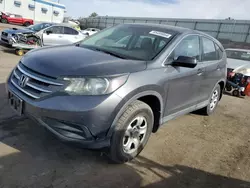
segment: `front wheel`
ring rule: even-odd
[[[1,22],[4,23],[8,23],[8,20],[6,19],[1,19]]]
[[[110,152],[110,157],[114,162],[118,163],[122,163],[130,161],[134,158],[142,151],[148,140],[152,131],[154,118],[152,110],[146,103],[137,100],[128,106],[124,113],[122,114],[117,123],[111,139]]]

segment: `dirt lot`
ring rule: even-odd
[[[20,119],[16,119],[16,117],[8,107],[5,94],[5,81],[10,71],[16,64],[20,58],[14,55],[4,47],[0,47],[0,187],[4,188],[21,187],[25,188],[30,187],[38,188],[43,187],[49,188],[56,187],[60,188],[63,187],[94,187],[111,188],[115,187],[124,188],[136,187],[153,188],[227,188],[250,188],[250,111],[250,100],[237,98],[229,96],[224,96],[215,114],[210,117],[206,117],[193,114],[186,115],[170,122],[157,133],[152,136],[146,148],[138,158],[130,163],[122,165],[117,165],[111,164],[105,155],[98,151],[91,151],[66,145],[60,142],[42,127],[25,118]]]

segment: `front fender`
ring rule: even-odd
[[[135,90],[126,95],[120,103],[118,104],[114,114],[115,114],[114,120],[113,121],[107,134],[107,137],[111,137],[117,122],[119,118],[124,112],[131,103],[136,100],[142,97],[151,95],[157,97],[160,102],[160,111],[161,117],[163,113],[162,112],[164,107],[163,106],[164,102],[163,101],[163,96],[159,93],[161,93],[161,89],[156,86],[147,86],[147,90],[146,87],[142,87]],[[154,89],[154,90],[151,89],[155,88]]]

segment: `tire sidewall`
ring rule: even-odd
[[[113,135],[111,139],[111,147],[115,148],[116,152],[118,158],[122,159],[126,159],[123,161],[126,162],[136,157],[143,149],[147,143],[148,140],[152,131],[154,118],[153,117],[153,113],[151,109],[147,108],[142,108],[132,112],[128,118],[122,123],[124,124],[120,126],[115,128]],[[125,153],[123,149],[123,138],[126,130],[129,125],[137,116],[142,116],[146,119],[147,123],[147,129],[145,137],[139,148],[134,152],[130,154]]]
[[[218,84],[213,90],[211,94],[209,99],[209,103],[207,107],[207,114],[209,115],[213,113],[216,109],[220,99],[221,91],[220,87]],[[216,91],[217,90],[218,92],[218,99],[214,108],[211,110],[210,106],[210,102],[213,94],[215,90]]]

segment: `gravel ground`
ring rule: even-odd
[[[17,63],[20,57],[13,55],[12,51],[0,46],[0,187],[8,188],[21,187],[26,188],[31,187],[37,188],[44,187],[48,188],[57,187],[59,188],[68,187],[80,188],[85,187],[111,188],[115,187],[124,188],[132,187],[157,188],[245,188],[250,188],[250,139],[249,135],[250,131],[250,100],[247,98],[243,99],[225,95],[224,96],[215,113],[211,117],[206,117],[194,114],[190,114],[171,121],[161,128],[157,133],[152,135],[145,149],[137,159],[129,163],[122,165],[113,165],[102,152],[86,150],[74,146],[70,146],[62,143],[42,127],[25,118],[17,119],[15,115],[8,107],[5,92],[5,81],[10,71]]]

